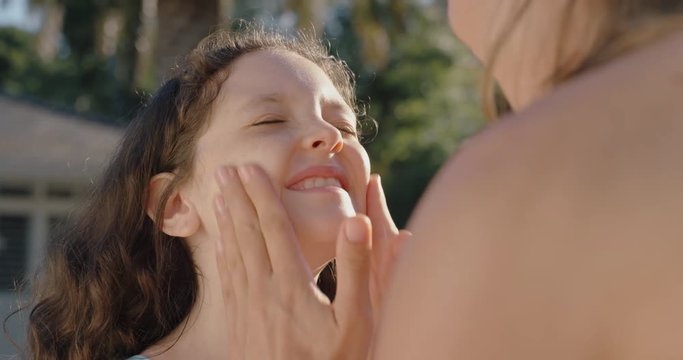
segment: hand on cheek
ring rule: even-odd
[[[344,220],[338,235],[337,247],[338,259],[338,284],[337,295],[333,304],[318,290],[303,258],[290,220],[268,177],[259,167],[245,166],[238,169],[224,167],[218,171],[217,178],[221,193],[215,200],[215,210],[220,236],[216,243],[216,257],[230,332],[228,349],[235,358],[282,359],[321,358],[361,359],[366,358],[374,325],[369,289],[371,245],[371,228],[369,220],[364,216],[357,216]]]

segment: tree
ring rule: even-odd
[[[303,30],[313,30],[315,34],[322,35],[324,28],[324,24],[326,16],[329,11],[327,1],[323,0],[286,0],[286,4],[287,9],[293,12],[297,15],[297,19],[296,28]]]
[[[378,68],[375,63],[367,61],[363,53],[358,51],[359,38],[367,35],[356,31],[348,31],[358,19],[352,9],[338,9],[336,20],[341,31],[328,33],[334,48],[349,64],[358,77],[358,96],[367,101],[369,115],[379,123],[379,130],[375,139],[367,145],[374,171],[379,172],[382,176],[389,205],[397,223],[405,224],[414,206],[434,174],[463,139],[477,131],[483,123],[476,89],[479,77],[477,63],[453,36],[448,27],[443,5],[419,6],[406,4],[402,11],[412,16],[397,20],[393,17],[380,18],[382,28],[386,30],[390,43],[385,66]],[[390,9],[379,7],[376,13],[391,14]],[[390,2],[382,6],[398,6]]]
[[[160,0],[158,4],[158,20],[159,28],[157,40],[157,59],[158,79],[163,79],[165,75],[177,61],[179,57],[193,49],[200,40],[211,32],[220,23],[220,2],[216,0],[196,0],[192,1],[180,0]]]
[[[276,2],[227,0],[69,0],[36,0],[36,3],[60,3],[64,5],[64,46],[53,60],[41,61],[32,46],[32,36],[18,31],[0,31],[0,88],[5,92],[36,97],[56,105],[127,121],[139,103],[138,89],[154,90],[174,63],[215,27],[229,18],[270,19],[277,25],[282,16],[297,12],[298,27],[314,26],[330,43],[333,50],[357,73],[359,98],[367,102],[368,114],[380,124],[376,139],[367,145],[374,170],[382,174],[389,205],[398,223],[403,224],[434,173],[465,137],[478,130],[483,122],[476,90],[479,75],[476,62],[456,40],[447,25],[445,5],[438,2],[411,2],[403,0],[316,0],[312,1],[282,0]],[[111,56],[98,51],[98,30],[113,11],[122,17],[119,41],[115,54]]]
[[[32,6],[42,6],[44,14],[44,19],[35,41],[35,51],[43,62],[48,62],[54,60],[59,49],[59,36],[62,31],[64,16],[64,5],[56,0],[41,0],[32,2]]]

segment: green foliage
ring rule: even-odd
[[[127,86],[117,81],[111,68],[112,64],[92,53],[81,56],[62,56],[50,62],[42,62],[33,49],[33,36],[20,30],[9,28],[0,28],[0,91],[15,96],[34,98],[53,106],[71,109],[80,112],[107,118],[120,118],[129,114],[139,101],[137,95],[131,92]]]
[[[478,66],[463,46],[459,44],[448,28],[444,5],[421,5],[400,1],[367,1],[368,11],[352,11],[353,2],[337,2],[338,7],[328,9],[333,16],[325,31],[333,49],[357,73],[359,98],[367,103],[369,115],[379,123],[379,132],[374,141],[367,145],[374,171],[381,174],[390,207],[399,225],[405,224],[416,202],[437,170],[463,139],[478,130],[484,122],[476,92],[479,79]],[[0,29],[0,91],[16,95],[38,98],[48,103],[114,119],[128,119],[140,100],[134,93],[136,48],[134,44],[139,30],[141,0],[74,0],[65,3],[64,41],[59,58],[48,63],[42,63],[34,53],[32,36],[17,30]],[[103,13],[117,7],[125,15],[123,32],[117,55],[106,59],[96,52],[96,29]],[[354,33],[360,29],[385,31],[389,52],[381,54],[383,61],[372,63],[365,58],[361,46],[369,35]],[[244,18],[257,17],[256,11],[245,1],[236,1],[235,14]],[[374,26],[358,26],[366,20]]]
[[[413,208],[434,174],[463,139],[478,130],[484,124],[476,92],[479,76],[477,63],[452,35],[442,12],[438,8],[428,9],[411,9],[406,31],[399,34],[391,33],[392,45],[388,63],[385,68],[376,71],[366,67],[358,49],[358,35],[348,31],[350,22],[349,13],[339,9],[337,21],[342,31],[330,34],[333,47],[358,76],[358,94],[360,99],[366,99],[369,106],[369,115],[379,123],[379,134],[367,147],[372,161],[373,171],[381,174],[390,208],[396,222],[401,225],[405,224]],[[396,29],[387,23],[386,29]]]

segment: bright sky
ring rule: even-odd
[[[29,6],[29,0],[0,0],[0,27],[15,27],[30,31],[37,31],[40,25],[40,11],[30,11]]]

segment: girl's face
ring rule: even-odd
[[[186,191],[197,210],[202,224],[200,232],[212,240],[218,236],[212,204],[218,189],[215,178],[216,169],[224,165],[257,164],[265,170],[288,212],[300,242],[304,256],[313,270],[333,258],[338,229],[343,219],[365,211],[366,186],[369,180],[369,162],[367,154],[355,135],[356,117],[327,75],[314,63],[296,54],[286,51],[262,50],[241,56],[230,66],[230,73],[213,105],[207,129],[198,140],[193,180],[187,186]]]

